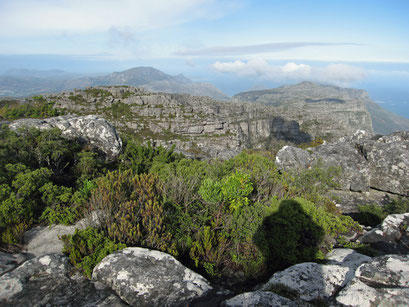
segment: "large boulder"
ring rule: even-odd
[[[17,120],[11,123],[9,127],[14,130],[24,127],[34,127],[40,129],[48,129],[57,128],[62,131],[62,135],[70,139],[77,138],[81,141],[94,146],[111,157],[117,157],[120,153],[122,149],[122,142],[115,129],[108,121],[95,115],[79,116],[68,115],[66,116],[62,116],[43,119],[34,119],[30,118]]]
[[[372,192],[373,190],[377,197],[372,197],[365,193],[349,193],[357,195],[351,197],[341,194],[341,199],[347,203],[351,200],[362,198],[362,203],[369,203],[374,199],[379,200],[379,203],[384,204],[384,199],[392,195],[409,196],[409,131],[397,132],[387,136],[383,136],[368,134],[362,131],[358,131],[353,136],[340,138],[336,143],[325,144],[306,150],[288,146],[283,147],[277,154],[276,158],[276,162],[279,168],[287,171],[296,168],[308,168],[315,165],[332,166],[340,166],[342,169],[342,174],[338,181],[340,185],[339,189],[343,191],[354,192]],[[378,191],[383,191],[382,196]],[[354,205],[356,211],[356,202]]]
[[[141,248],[127,248],[109,255],[102,260],[94,269],[92,276],[92,280],[99,282],[114,290],[124,301],[133,306],[185,306],[194,299],[202,296],[212,289],[205,278],[185,267],[173,257],[167,254],[157,251]]]
[[[255,291],[253,292],[249,292],[243,293],[223,302],[222,306],[231,307],[247,307],[260,306],[258,307],[269,306],[273,307],[282,306],[295,307],[300,305],[296,302],[271,292],[263,291]]]
[[[398,253],[405,254],[409,253],[409,212],[404,214],[396,214],[388,215],[383,221],[380,226],[371,230],[363,235],[359,240],[363,243],[370,244],[376,249],[385,253]]]
[[[333,295],[348,282],[347,277],[350,268],[337,265],[327,265],[308,262],[295,265],[288,268],[286,270],[275,273],[272,277],[262,288],[264,290],[269,290],[276,287],[284,287],[297,294],[300,299],[307,301],[313,301],[327,299]]]
[[[357,269],[354,279],[337,295],[336,300],[339,303],[348,306],[358,306],[362,307],[379,306],[407,306],[409,301],[409,255],[384,255],[386,256],[375,257],[371,262],[363,264]]]
[[[20,266],[0,277],[0,305],[5,306],[108,306],[126,306],[110,289],[97,289],[92,282],[78,274],[74,274],[73,269],[67,257],[59,254],[49,254],[41,257],[32,259],[25,262]]]

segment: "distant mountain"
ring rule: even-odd
[[[375,133],[384,134],[388,134],[398,130],[403,131],[409,131],[409,120],[384,109],[373,101],[365,90],[343,88],[327,85],[322,85],[310,82],[303,82],[295,85],[285,86],[272,89],[255,91],[251,91],[239,93],[233,96],[234,100],[253,102],[260,103],[276,107],[279,113],[285,114],[294,119],[306,113],[310,113],[311,117],[311,121],[308,125],[313,125],[314,115],[318,118],[328,115],[330,118],[333,114],[346,117],[350,123],[358,120],[367,120],[365,116],[360,119],[359,114],[369,113],[373,129]],[[350,124],[345,122],[346,125]]]
[[[185,93],[200,96],[208,96],[218,100],[228,100],[229,97],[212,85],[208,83],[202,83],[194,82],[182,75],[172,76],[151,67],[136,67],[120,72],[115,72],[102,76],[77,78],[78,76],[74,77],[61,71],[45,71],[13,70],[0,77],[0,96],[15,96],[19,97],[47,93],[53,93],[76,88],[81,89],[90,86],[107,86],[124,85],[141,87],[149,91],[172,93]]]

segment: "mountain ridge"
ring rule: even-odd
[[[345,88],[329,85],[323,85],[307,81],[292,85],[287,85],[271,89],[252,91],[247,91],[238,93],[232,97],[233,100],[246,101],[253,103],[259,103],[272,106],[278,108],[282,112],[287,113],[284,107],[299,108],[311,108],[313,104],[326,103],[330,107],[336,104],[343,105],[353,102],[363,104],[371,116],[372,124],[375,133],[384,134],[388,134],[397,131],[409,131],[409,119],[400,116],[384,109],[373,101],[369,96],[368,92],[361,89]]]
[[[219,100],[227,100],[231,98],[225,94],[210,83],[194,82],[182,74],[172,76],[152,67],[145,67],[134,67],[123,71],[97,76],[77,77],[59,70],[52,70],[42,71],[19,69],[13,70],[9,70],[6,74],[0,75],[0,96],[28,97],[34,95],[50,93],[56,93],[77,88],[82,89],[91,86],[107,86],[124,85],[140,87],[150,91],[172,93],[183,93],[201,96],[207,96]]]

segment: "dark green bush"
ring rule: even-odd
[[[120,250],[126,247],[126,245],[121,243],[117,243],[105,236],[105,234],[92,227],[87,228],[82,230],[76,229],[74,235],[63,235],[61,238],[64,244],[63,253],[67,254],[72,264],[83,271],[86,276],[90,278],[94,267],[106,256],[115,251]]]

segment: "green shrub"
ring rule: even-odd
[[[381,223],[383,219],[387,216],[384,211],[382,207],[376,204],[371,204],[367,205],[359,205],[358,208],[359,213],[354,215],[354,219],[360,223],[360,224],[370,226],[375,226]]]
[[[255,241],[259,248],[264,252],[266,259],[270,266],[279,269],[297,263],[322,259],[327,251],[331,250],[332,246],[330,239],[339,235],[347,232],[354,228],[359,230],[359,225],[349,217],[339,216],[328,212],[322,207],[318,207],[314,204],[301,198],[296,198],[292,200],[273,201],[272,208],[274,212],[264,220],[261,228],[255,235]]]
[[[94,267],[106,256],[115,251],[120,250],[126,247],[126,245],[121,243],[116,243],[105,236],[105,234],[92,227],[87,228],[82,230],[76,229],[74,235],[64,235],[60,238],[64,244],[63,253],[67,254],[72,264],[76,267],[81,269],[88,278],[90,278]]]
[[[108,173],[105,177],[99,178],[96,182],[96,188],[91,192],[90,209],[100,211],[101,229],[113,240],[135,246],[142,246],[166,251],[172,254],[177,254],[175,247],[171,241],[171,235],[167,230],[164,222],[165,214],[163,203],[161,200],[156,176],[151,174],[134,175],[132,169],[124,172],[117,171]]]

